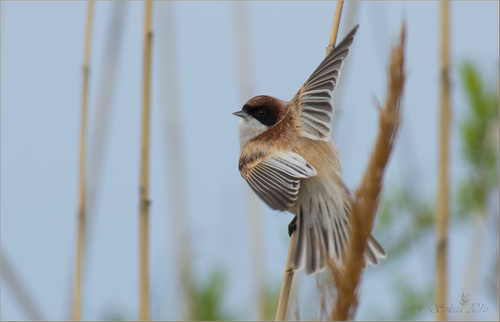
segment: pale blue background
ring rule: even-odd
[[[74,266],[76,219],[78,154],[83,40],[87,4],[83,2],[1,2],[1,250],[14,266],[47,319],[70,319],[70,287]],[[245,103],[239,98],[232,2],[176,2],[171,5],[174,16],[182,142],[185,148],[188,207],[194,269],[199,280],[204,281],[215,267],[224,268],[227,278],[226,307],[244,319],[253,318],[250,307],[252,287],[243,180],[237,170],[238,146],[236,118],[230,114]],[[407,62],[408,76],[403,105],[403,125],[385,177],[387,187],[410,181],[422,198],[433,198],[436,189],[439,86],[439,4],[435,2],[360,2],[355,20],[360,26],[348,60],[350,74],[341,78],[346,84],[335,139],[342,153],[345,181],[352,189],[359,182],[370,153],[378,125],[373,95],[383,102],[386,82],[385,73],[390,43],[397,37],[402,18],[407,20]],[[91,229],[83,292],[83,319],[102,319],[110,312],[120,312],[135,320],[138,310],[138,196],[143,4],[129,1],[126,5],[125,26],[118,64],[118,81],[112,104],[112,119],[106,150],[101,191]],[[248,6],[255,93],[290,99],[323,58],[329,37],[336,2],[250,2]],[[151,156],[151,248],[150,252],[152,319],[180,319],[171,280],[174,257],[170,236],[171,228],[168,207],[160,94],[158,45],[153,43],[153,66]],[[463,172],[456,125],[462,116],[466,103],[456,69],[464,59],[472,59],[489,79],[496,80],[498,75],[499,35],[498,2],[452,2],[451,7],[452,102],[454,126],[451,141],[451,181],[458,184]],[[387,280],[399,276],[417,287],[432,284],[434,271],[434,236],[429,236],[398,262],[368,270],[364,276],[358,319],[379,318],[371,312],[382,312],[387,319],[392,317],[398,305]],[[292,216],[273,212],[262,204],[264,257],[267,283],[275,286],[280,284],[288,245],[286,227]],[[90,121],[94,112],[112,3],[98,1],[95,5],[90,80]],[[452,226],[450,240],[450,300],[458,302],[460,298],[470,229],[466,226]],[[313,318],[317,297],[314,278],[300,274],[301,319]],[[26,319],[2,279],[1,319],[9,320]],[[498,303],[487,294],[488,284],[483,280],[477,300],[490,306],[488,313],[471,317],[477,319],[498,319]],[[498,225],[497,221],[491,228],[483,258],[487,268],[498,255]],[[160,18],[156,10],[152,23],[155,33]],[[341,24],[339,39],[352,27]],[[390,236],[378,236],[382,244],[390,243]],[[431,313],[418,315],[423,319],[433,319]]]

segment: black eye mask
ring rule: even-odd
[[[278,118],[278,114],[273,110],[275,109],[270,108],[267,106],[263,105],[257,106],[253,106],[251,107],[247,105],[243,106],[243,111],[250,115],[260,122],[262,124],[267,126],[271,126],[275,124],[276,123]]]

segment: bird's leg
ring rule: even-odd
[[[296,230],[297,225],[296,224],[297,220],[297,216],[295,216],[289,224],[288,227],[288,233],[291,238],[292,233]]]

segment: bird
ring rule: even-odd
[[[248,100],[240,111],[231,113],[241,118],[238,124],[240,151],[238,168],[241,175],[261,200],[274,210],[287,211],[295,215],[288,227],[288,235],[297,234],[290,258],[290,266],[294,272],[305,269],[307,275],[323,271],[329,264],[327,256],[335,263],[342,265],[350,232],[350,193],[343,182],[342,169],[339,150],[331,139],[331,124],[333,109],[332,93],[338,82],[342,65],[347,56],[359,25],[356,25],[336,47],[329,53],[290,101],[283,100],[267,95],[258,95]],[[377,266],[379,260],[387,257],[382,246],[370,234],[364,253],[365,265]]]

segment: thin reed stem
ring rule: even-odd
[[[293,251],[293,246],[295,242],[296,237],[296,233],[293,233],[290,240],[290,246],[288,252],[284,274],[280,294],[275,321],[284,321],[286,317],[286,311],[290,292],[293,279],[294,273],[290,265],[291,258]]]
[[[447,0],[440,3],[441,9],[441,36],[440,61],[441,65],[440,74],[441,79],[440,94],[440,121],[439,144],[439,160],[438,191],[436,213],[437,242],[436,251],[436,286],[435,295],[436,303],[446,305],[447,301],[447,241],[449,214],[449,178],[448,174],[449,154],[450,111],[449,56],[449,4]],[[442,321],[447,320],[447,313],[443,310],[437,310],[436,319]]]
[[[89,124],[94,124],[93,128],[89,130],[89,135],[90,141],[88,145],[87,157],[88,161],[86,168],[85,201],[85,233],[84,237],[83,248],[87,249],[89,241],[92,237],[95,212],[100,186],[105,144],[107,136],[109,124],[109,115],[116,71],[116,67],[118,60],[118,45],[121,39],[125,2],[120,2],[116,1],[113,5],[110,31],[107,36],[103,67],[101,72],[95,108],[96,112],[93,119]],[[75,289],[75,283],[71,282],[75,279],[75,272],[71,266],[70,281],[67,292],[70,295],[65,298],[65,308],[64,319],[67,320],[71,319],[73,308],[73,296]],[[82,261],[85,263],[89,255],[88,251],[83,254]]]
[[[139,286],[140,290],[139,297],[139,320],[144,321],[149,320],[149,268],[148,264],[149,238],[149,172],[150,116],[150,92],[151,70],[151,56],[152,34],[151,28],[152,8],[152,1],[146,1],[144,9],[144,28],[142,89],[143,93],[142,100],[142,122],[140,168],[140,193],[139,248],[140,255],[139,258]]]
[[[34,321],[44,321],[46,320],[40,308],[35,301],[35,300],[27,285],[20,275],[20,271],[16,269],[15,265],[12,265],[3,248],[2,250],[1,255],[1,271],[2,279],[11,291],[13,296],[28,319]]]
[[[326,50],[326,56],[335,48],[336,40],[338,33],[340,22],[341,15],[344,1],[337,1],[332,25],[331,32],[329,40],[329,44]]]
[[[86,151],[87,114],[88,102],[89,76],[89,71],[90,51],[93,9],[94,4],[92,0],[88,2],[84,55],[82,101],[81,108],[80,151],[79,152],[80,156],[79,163],[79,183],[78,202],[77,225],[76,273],[75,278],[75,285],[73,299],[73,320],[77,321],[81,320],[82,266],[83,266],[84,246],[86,227],[86,209],[85,205],[86,197],[85,183]]]
[[[383,108],[381,106],[379,120],[380,126],[378,137],[362,182],[352,199],[350,218],[351,233],[346,251],[345,261],[341,267],[337,267],[335,263],[329,262],[337,287],[337,297],[332,309],[331,320],[342,320],[353,319],[358,301],[358,286],[365,263],[363,254],[367,245],[367,240],[371,233],[373,223],[378,207],[384,170],[393,147],[400,120],[400,107],[405,78],[404,65],[404,50],[405,28],[403,23],[400,43],[392,49],[388,74],[388,81],[386,102]]]
[[[105,40],[105,46],[102,58],[103,66],[100,72],[98,86],[95,103],[95,113],[91,123],[93,125],[89,132],[90,141],[88,155],[89,155],[87,185],[87,232],[86,239],[91,238],[92,229],[97,205],[99,200],[103,172],[104,160],[107,152],[106,147],[109,137],[110,125],[112,114],[113,101],[117,85],[117,68],[122,53],[119,49],[123,38],[124,31],[123,29],[126,11],[127,2],[115,1],[112,6],[110,14],[110,21]]]
[[[288,254],[285,267],[284,275],[280,292],[280,294],[275,321],[283,321],[286,317],[286,313],[291,286],[293,279],[294,273],[291,267],[290,263],[291,259],[291,255],[295,241],[296,234],[292,233],[289,246]],[[335,48],[334,45],[335,45],[340,22],[343,4],[343,1],[337,1],[329,42],[329,46],[327,48],[326,56]]]

